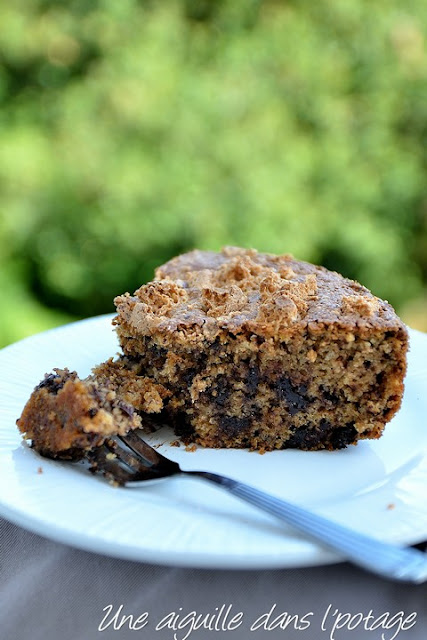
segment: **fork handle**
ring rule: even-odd
[[[341,554],[353,563],[382,576],[401,581],[419,583],[427,581],[427,555],[419,550],[397,546],[383,542],[352,530],[296,505],[269,495],[255,488],[230,478],[209,472],[188,471],[184,474],[194,475],[220,486],[235,496],[275,516],[318,542]]]

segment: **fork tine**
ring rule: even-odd
[[[119,461],[123,463],[129,467],[131,471],[143,472],[147,470],[147,467],[151,466],[142,461],[140,457],[133,456],[131,452],[126,450],[115,440],[109,439],[104,444],[108,449]]]
[[[87,456],[92,465],[89,470],[94,473],[101,472],[111,483],[121,486],[134,482],[160,478],[168,474],[161,471],[155,467],[145,465],[143,461],[130,454],[126,451],[116,442],[110,439],[101,446],[91,451]],[[122,465],[126,465],[130,469],[127,469]]]
[[[131,431],[124,436],[119,436],[119,439],[123,442],[136,454],[141,457],[151,466],[156,466],[161,464],[170,466],[173,462],[159,453],[149,445],[134,431]]]
[[[91,465],[89,469],[92,473],[101,473],[111,482],[117,485],[124,486],[127,482],[131,480],[134,474],[120,466],[114,458],[108,458],[111,456],[111,452],[106,447],[102,446],[94,449],[89,452],[87,457]]]

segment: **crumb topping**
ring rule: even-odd
[[[391,306],[372,295],[366,288],[336,273],[314,265],[296,260],[289,254],[278,256],[227,246],[219,253],[196,250],[173,259],[157,269],[155,279],[137,290],[133,295],[125,294],[114,299],[119,314],[115,321],[124,331],[129,325],[129,333],[147,336],[175,333],[189,341],[214,340],[223,330],[235,334],[246,332],[267,338],[280,339],[306,326],[316,332],[316,326],[340,322],[350,328],[361,323],[372,327],[372,323],[395,324],[395,314]]]
[[[344,314],[359,314],[363,317],[371,317],[378,311],[380,300],[374,296],[368,297],[355,294],[357,295],[343,296],[341,309]]]

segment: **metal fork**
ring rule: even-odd
[[[135,432],[130,432],[125,436],[106,440],[102,446],[91,451],[88,455],[92,473],[101,473],[111,482],[119,486],[138,487],[150,480],[155,480],[177,475],[200,478],[221,487],[237,497],[273,515],[314,540],[337,552],[356,565],[384,577],[404,582],[421,583],[427,581],[427,554],[412,548],[401,547],[386,543],[354,531],[298,506],[267,494],[251,486],[218,474],[202,471],[183,471],[177,463],[167,458],[151,447]]]

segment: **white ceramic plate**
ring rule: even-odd
[[[111,316],[104,316],[75,323],[28,338],[0,352],[0,515],[43,536],[84,549],[118,557],[163,564],[219,568],[257,568],[306,566],[338,561],[338,556],[300,537],[271,517],[198,480],[185,478],[173,478],[138,489],[114,489],[101,479],[91,476],[79,466],[44,459],[22,442],[15,425],[29,394],[45,373],[55,367],[67,367],[86,377],[91,367],[117,352],[118,346],[111,324]],[[365,441],[340,452],[275,451],[261,455],[248,451],[198,449],[194,452],[168,445],[175,437],[165,429],[149,438],[150,443],[163,443],[159,450],[179,462],[186,469],[203,469],[225,474],[315,510],[348,526],[387,541],[410,544],[427,538],[427,424],[427,336],[411,330],[411,347],[403,406],[379,441]]]

